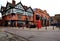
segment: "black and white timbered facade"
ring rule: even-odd
[[[6,7],[1,6],[1,11],[3,22],[4,22],[3,25],[8,26],[8,25],[17,26],[21,24],[24,24],[26,22],[26,18],[27,18],[29,22],[33,22],[33,11],[31,7],[28,7],[21,4],[23,3],[20,2],[16,4],[15,5],[15,1],[13,0],[12,1],[12,3],[7,2]]]

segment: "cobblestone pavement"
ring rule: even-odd
[[[4,32],[0,32],[0,41],[28,41],[28,40],[24,38],[11,33]]]
[[[6,31],[17,35],[20,36],[21,36],[31,41],[60,41],[60,30],[59,29],[55,30],[57,29],[53,30],[49,29],[50,30],[40,29],[39,30],[35,28],[36,29],[31,29],[27,28],[29,29],[23,28],[25,29],[19,28],[2,28],[2,31]]]

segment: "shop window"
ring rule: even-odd
[[[37,16],[36,14],[36,20],[39,20],[40,19],[38,14]]]

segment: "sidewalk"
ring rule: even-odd
[[[53,31],[54,30],[54,31],[57,31],[60,30],[60,29],[54,26],[54,29],[53,29],[53,26],[43,27],[41,29],[37,29],[37,27],[36,28],[26,28],[26,27],[23,28],[23,27],[1,27],[1,30],[3,28],[3,29],[6,29],[9,28],[9,29],[20,29],[20,30],[35,30],[35,31],[40,30],[40,31],[46,31],[47,30],[47,31]],[[3,31],[3,30],[2,31]]]
[[[30,30],[60,30],[60,29],[55,26],[54,25],[54,29],[53,26],[46,26],[48,27],[43,27],[39,29],[36,28],[38,27],[34,28],[29,28],[23,27],[25,28],[21,27],[13,27],[13,29],[17,29],[21,28],[19,29]]]

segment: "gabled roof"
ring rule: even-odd
[[[21,2],[20,2],[15,5],[15,6],[19,4],[23,5],[22,4]]]
[[[1,5],[1,9],[6,9],[6,7],[2,6]]]
[[[43,10],[42,10],[39,8],[40,9],[36,8],[32,10],[35,12],[38,11],[42,13],[44,13]]]
[[[10,6],[8,7],[13,7],[13,5],[11,3],[7,2],[6,6],[6,10],[8,5]]]
[[[21,9],[25,10],[21,2],[17,3],[14,7],[18,6],[16,5],[21,5],[23,7],[21,8],[20,6],[20,10]]]
[[[24,6],[25,12],[28,8],[28,7],[24,5],[23,8]]]
[[[6,7],[2,6],[1,7],[0,13],[1,11],[1,13],[6,10]]]
[[[33,11],[31,7],[28,7],[29,8],[25,11],[34,12]],[[30,10],[31,11],[29,11],[29,10]]]
[[[20,4],[23,6],[21,2],[20,2],[15,5],[16,6]]]
[[[31,7],[28,7],[24,5],[23,6],[21,2],[20,2],[14,5],[11,3],[7,2],[6,7],[2,6],[1,7],[3,10],[5,7],[6,12],[8,10],[13,7],[14,8],[16,8],[14,7],[20,4],[21,4],[24,10],[27,11],[29,10],[27,9],[31,9],[33,11]],[[9,9],[7,9],[8,7]],[[11,8],[9,8],[9,7],[10,7]]]

